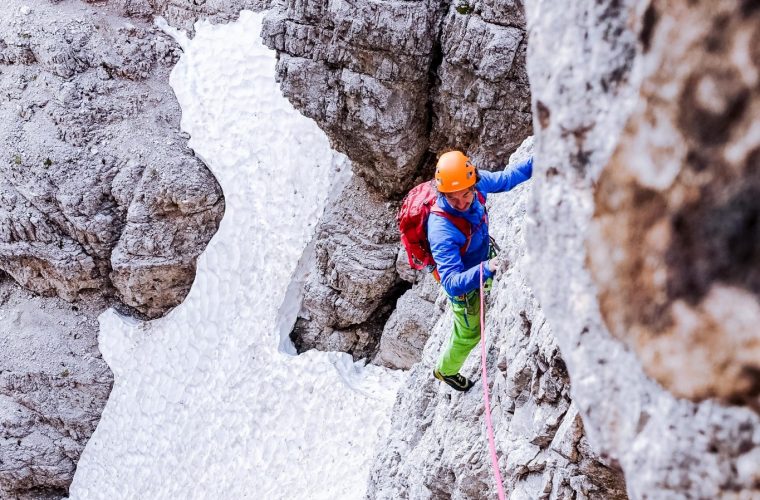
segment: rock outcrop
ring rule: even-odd
[[[434,279],[432,275],[424,271],[413,271],[408,263],[406,252],[401,250],[396,262],[396,269],[402,279],[412,283],[412,287],[399,298],[392,313],[383,328],[377,353],[372,362],[395,369],[408,369],[421,360],[424,347],[435,325],[445,308],[446,298],[440,291],[440,286]]]
[[[497,452],[506,490],[511,499],[563,498],[626,498],[624,479],[620,470],[601,459],[588,443],[580,416],[570,397],[570,379],[552,331],[526,281],[530,263],[524,243],[525,209],[532,186],[526,185],[506,194],[489,197],[492,234],[502,245],[503,253],[511,264],[509,270],[496,280],[488,302],[486,327],[489,375]],[[421,363],[415,365],[396,402],[389,437],[378,448],[378,454],[371,474],[368,497],[374,499],[411,498],[494,498],[496,494],[483,418],[483,396],[480,382],[468,393],[456,393],[432,377],[432,369],[451,332],[452,318],[450,310],[438,322],[425,348]],[[479,355],[473,351],[462,372],[479,380]],[[515,155],[525,159],[531,150],[527,145]]]
[[[278,76],[284,93],[299,110],[316,121],[328,135],[336,149],[350,156],[356,172],[385,196],[398,196],[430,172],[436,154],[447,148],[465,149],[486,169],[502,162],[531,132],[529,89],[524,61],[526,47],[522,6],[516,3],[501,4],[496,1],[474,2],[472,7],[458,9],[448,3],[429,0],[398,2],[329,2],[325,0],[288,1],[274,7],[266,22],[262,35],[267,45],[279,51]]]
[[[221,190],[204,164],[188,149],[179,129],[180,110],[168,84],[168,74],[179,53],[173,41],[149,24],[114,16],[110,5],[91,7],[79,2],[39,3],[32,9],[13,2],[3,4],[0,31],[0,86],[7,103],[0,108],[2,139],[0,146],[0,267],[23,286],[38,293],[74,300],[85,291],[97,290],[117,297],[126,305],[149,317],[159,316],[182,301],[194,279],[195,260],[218,227],[224,205]]]
[[[562,351],[572,382],[572,394],[592,446],[623,469],[631,498],[754,498],[760,494],[760,416],[748,409],[724,404],[757,402],[757,328],[748,327],[757,310],[757,223],[757,159],[751,154],[757,143],[757,71],[757,12],[752,2],[718,5],[687,2],[617,2],[605,4],[569,3],[559,10],[544,0],[527,4],[531,40],[528,61],[537,126],[533,196],[529,207],[528,252],[533,258],[529,279]],[[725,398],[694,403],[675,396]]]
[[[653,1],[641,17],[638,87],[640,96],[617,140],[613,155],[600,175],[594,191],[594,217],[587,246],[592,274],[599,287],[601,312],[610,331],[637,352],[647,373],[676,395],[696,400],[717,397],[730,402],[751,404],[760,411],[760,200],[760,23],[760,14],[747,5],[714,4],[690,7],[685,1],[666,5]]]
[[[224,199],[214,177],[186,145],[187,137],[179,132],[180,110],[168,82],[168,74],[180,54],[175,43],[152,25],[154,15],[164,15],[175,25],[190,27],[197,18],[207,15],[218,22],[233,17],[241,7],[263,6],[265,2],[196,2],[191,0],[31,1],[7,0],[0,8],[0,498],[59,498],[66,495],[79,457],[100,419],[114,378],[97,350],[98,315],[116,299],[131,312],[151,317],[161,315],[184,299],[195,275],[195,260],[218,227],[224,208]],[[11,278],[34,293],[25,292],[12,282]]]
[[[0,276],[0,498],[58,498],[66,496],[80,455],[98,423],[113,382],[113,377],[98,349],[98,327],[97,316],[105,306],[102,299],[95,293],[73,306],[60,299],[34,296],[22,290],[6,276]]]
[[[290,337],[300,353],[311,348],[349,352],[356,358],[369,358],[375,355],[385,323],[392,311],[397,298],[406,288],[396,273],[396,261],[398,245],[394,206],[369,190],[363,179],[353,176],[333,204],[327,207],[315,234],[315,267],[305,284],[302,308]]]
[[[479,161],[478,165],[489,169],[495,166],[503,167],[507,159],[532,131],[531,95],[526,68],[527,38],[522,2],[485,0],[469,2],[455,2],[443,18],[440,36],[441,63],[434,69],[437,73],[431,93],[432,103],[432,125],[430,151],[441,152],[450,149],[463,149]]]

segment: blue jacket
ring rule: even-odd
[[[476,197],[467,211],[458,211],[450,205],[443,194],[438,194],[437,203],[444,211],[467,219],[472,228],[472,235],[468,249],[464,255],[460,255],[460,249],[465,243],[466,237],[453,223],[441,216],[432,214],[428,217],[427,234],[431,249],[441,280],[441,284],[448,295],[454,297],[464,294],[480,287],[479,264],[488,259],[490,242],[487,223],[481,223],[485,208]],[[479,171],[480,179],[475,186],[486,198],[489,193],[506,192],[532,177],[532,158],[511,170],[498,172]],[[484,280],[494,275],[484,266]]]

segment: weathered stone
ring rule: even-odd
[[[695,355],[711,343],[701,345],[687,335],[658,344],[656,331],[668,336],[668,296],[653,292],[678,289],[690,275],[699,280],[689,287],[700,294],[692,308],[712,295],[701,295],[722,279],[733,280],[732,300],[751,293],[741,281],[753,273],[741,258],[733,264],[746,267],[745,277],[734,280],[731,267],[718,270],[710,267],[734,251],[725,235],[745,224],[753,203],[745,203],[724,220],[709,185],[723,188],[742,175],[747,188],[756,185],[748,170],[733,171],[723,162],[696,172],[685,148],[718,159],[723,150],[690,135],[676,117],[701,111],[678,96],[696,90],[717,96],[730,93],[743,77],[701,87],[684,85],[692,74],[715,67],[714,56],[696,50],[716,39],[731,45],[737,32],[755,28],[756,22],[744,28],[736,14],[728,16],[722,29],[705,28],[717,21],[713,9],[740,9],[739,4],[727,5],[628,1],[597,4],[570,2],[558,10],[552,2],[539,1],[526,4],[531,36],[528,59],[537,124],[533,196],[529,207],[528,250],[532,258],[529,280],[553,329],[571,378],[573,403],[581,415],[586,432],[577,449],[592,448],[623,470],[630,497],[753,498],[759,494],[758,484],[745,468],[747,454],[760,446],[758,414],[744,408],[722,406],[715,401],[693,402],[680,400],[646,375],[643,366],[679,394],[703,397],[725,387],[710,361],[736,350],[736,339],[703,356]],[[753,310],[734,315],[736,302],[719,306],[717,316],[737,322]],[[721,331],[704,322],[710,310],[693,315],[695,330]],[[689,205],[694,214],[683,214],[678,231],[670,232],[676,213]],[[705,247],[718,250],[711,264],[701,263]],[[754,364],[745,358],[728,354],[726,363]],[[697,367],[711,373],[707,378],[691,379]],[[746,129],[743,114],[729,136]],[[663,322],[640,337],[638,325],[650,325]],[[735,389],[745,396],[753,394],[736,379]],[[671,262],[659,246],[677,249]],[[726,203],[742,189],[723,191]],[[663,376],[670,356],[677,351],[667,377]],[[726,53],[723,64],[730,67],[734,52]],[[723,220],[708,236],[704,229]],[[712,182],[694,190],[700,179]],[[571,477],[568,484],[586,488]],[[708,123],[695,117],[692,126]],[[660,315],[655,307],[664,298]],[[706,197],[694,197],[703,188]],[[700,42],[687,42],[692,35]],[[689,245],[679,235],[691,238]]]
[[[367,185],[361,178],[353,177],[333,205],[327,208],[316,231],[315,268],[305,284],[302,309],[291,336],[299,352],[312,348],[350,352],[357,358],[374,356],[383,328],[398,298],[408,286],[398,280],[396,266],[398,250],[395,207],[367,189]]]
[[[532,131],[529,84],[525,68],[526,40],[524,27],[503,26],[496,20],[488,20],[477,15],[460,15],[451,11],[444,20],[441,35],[441,47],[443,58],[437,70],[438,83],[432,95],[433,109],[433,127],[430,150],[443,151],[450,149],[464,149],[477,161],[478,166],[490,169],[496,167],[503,168],[506,159]],[[512,5],[513,15],[521,15],[523,9]]]
[[[80,454],[96,427],[113,384],[113,377],[97,348],[98,316],[105,304],[94,294],[78,305],[70,305],[57,298],[31,297],[6,276],[0,276],[0,498],[59,498],[66,495]]]
[[[179,128],[180,111],[168,83],[168,72],[179,55],[174,41],[144,22],[125,23],[121,17],[105,15],[94,17],[99,7],[108,14],[109,5],[88,7],[67,2],[35,10],[34,15],[20,15],[16,1],[3,5],[0,59],[4,64],[0,90],[10,101],[0,108],[2,139],[0,146],[0,266],[23,286],[36,292],[74,300],[89,289],[116,295],[127,305],[150,317],[159,316],[182,301],[194,279],[195,260],[215,231],[223,212],[223,197],[215,179],[187,147]],[[30,57],[18,56],[28,50]]]
[[[429,173],[435,154],[451,148],[466,149],[483,167],[491,168],[511,153],[530,132],[529,92],[524,60],[524,28],[519,21],[512,25],[500,16],[508,11],[514,21],[523,18],[521,5],[496,5],[492,2],[465,15],[459,14],[453,5],[427,0],[400,2],[364,2],[352,3],[311,0],[304,2],[289,0],[272,10],[266,20],[262,35],[267,45],[279,51],[278,76],[284,93],[299,110],[319,123],[337,148],[351,158],[356,172],[386,196],[399,196]]]
[[[395,309],[386,323],[383,330],[377,355],[373,358],[373,363],[396,369],[409,369],[422,358],[422,351],[442,311],[437,307],[435,300],[441,288],[431,275],[427,275],[423,280],[404,293],[397,301]]]
[[[590,270],[600,289],[600,307],[609,330],[637,350],[647,373],[677,395],[697,400],[714,397],[738,403],[746,402],[760,409],[760,270],[760,137],[756,133],[760,108],[760,59],[753,59],[754,41],[760,40],[760,14],[748,15],[736,4],[689,5],[686,1],[667,5],[653,1],[643,15],[641,41],[639,99],[616,142],[615,153],[600,176],[594,192],[595,213],[588,244]]]

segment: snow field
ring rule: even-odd
[[[344,353],[309,352],[295,358],[279,351],[279,326],[289,318],[277,318],[279,309],[295,312],[293,307],[282,307],[288,285],[325,205],[331,183],[346,161],[330,149],[327,138],[312,121],[300,115],[282,96],[274,80],[275,54],[259,42],[262,15],[244,11],[237,23],[221,26],[198,23],[194,40],[179,37],[185,51],[170,80],[183,110],[182,128],[192,135],[189,144],[211,168],[225,192],[226,211],[219,230],[198,262],[197,278],[185,302],[164,318],[146,324],[119,317],[112,309],[101,315],[100,348],[115,377],[114,388],[97,429],[82,456],[70,491],[72,499],[192,498],[362,498],[377,438],[386,432],[396,391],[405,375],[373,366],[363,367]]]

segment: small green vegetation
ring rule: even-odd
[[[472,13],[474,9],[473,8],[469,3],[467,0],[460,0],[457,4],[455,8],[458,13],[464,15],[466,15]]]
[[[54,164],[50,158],[46,158],[43,162],[43,165],[47,168],[48,168]]]
[[[61,377],[67,378],[70,374],[69,370],[66,367],[61,373]]]
[[[20,155],[15,155],[13,160],[15,165],[21,165],[22,163],[22,159]]]

